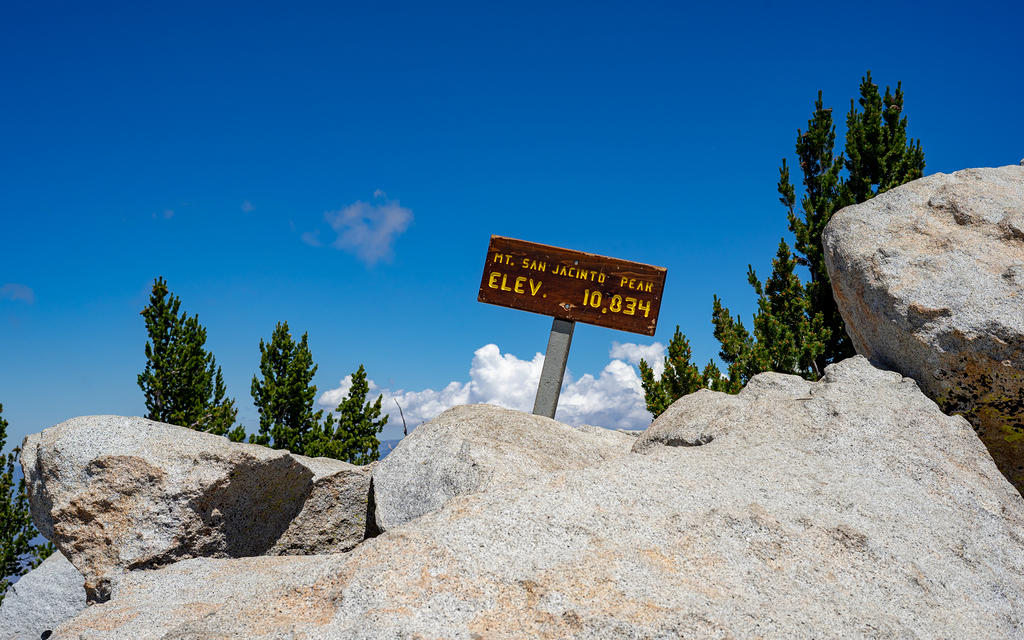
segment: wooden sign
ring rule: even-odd
[[[491,236],[478,298],[482,302],[543,314],[570,321],[577,321],[652,336],[655,332],[667,272],[665,268],[499,236]]]

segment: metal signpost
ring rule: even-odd
[[[667,272],[665,268],[499,236],[491,236],[477,301],[538,313],[554,317],[534,407],[533,414],[554,417],[576,321],[653,336],[655,332]]]

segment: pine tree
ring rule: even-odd
[[[161,277],[154,281],[149,303],[141,312],[145,322],[149,339],[145,345],[146,365],[144,371],[137,377],[138,384],[144,393],[148,419],[173,424],[228,437],[236,442],[244,439],[244,429],[240,426],[232,429],[237,413],[233,399],[227,398],[221,368],[217,366],[213,354],[205,350],[206,332],[195,315],[190,317],[184,312],[179,313],[181,300],[169,292],[166,281]]]
[[[32,544],[32,540],[40,535],[32,522],[25,481],[23,477],[15,484],[14,478],[19,448],[15,448],[0,458],[0,603],[11,583],[8,578],[17,577],[25,574],[53,552],[53,547],[50,543]],[[0,453],[4,450],[6,443],[8,422],[2,417],[3,405],[0,403]]]
[[[664,370],[657,381],[653,369],[645,360],[641,359],[639,366],[641,374],[641,384],[644,391],[646,407],[655,418],[665,411],[676,399],[704,388],[720,391],[737,392],[739,386],[732,381],[723,377],[715,364],[710,360],[702,371],[690,361],[692,354],[690,344],[677,325],[674,335],[668,347],[668,354],[664,360]]]
[[[831,109],[825,108],[820,90],[806,132],[798,130],[796,145],[804,192],[800,199],[800,216],[796,210],[796,189],[790,181],[789,165],[783,159],[778,186],[780,201],[787,209],[789,228],[796,238],[794,256],[784,242],[780,243],[771,278],[763,290],[752,269],[748,267],[748,279],[758,295],[758,311],[754,321],[754,334],[750,334],[715,296],[713,303],[714,332],[722,347],[720,355],[729,365],[730,375],[745,384],[752,375],[769,370],[801,375],[816,380],[827,365],[855,354],[832,294],[821,242],[822,232],[834,213],[844,206],[860,203],[884,191],[924,175],[924,155],[919,141],[907,142],[902,89],[899,83],[894,94],[888,87],[882,98],[868,71],[861,83],[858,104],[852,103],[847,118],[846,157],[833,153],[836,135]],[[797,264],[809,270],[809,281],[802,286],[793,270]]]
[[[920,140],[907,144],[907,118],[902,115],[904,96],[899,82],[894,94],[888,86],[882,98],[868,71],[860,84],[859,110],[852,99],[846,121],[847,125],[845,155],[834,156],[835,129],[830,109],[824,108],[820,90],[806,134],[798,130],[796,149],[803,178],[804,193],[800,200],[801,216],[796,213],[796,191],[790,180],[789,168],[783,159],[778,187],[781,202],[788,210],[789,229],[796,237],[797,263],[808,268],[810,277],[806,287],[811,310],[821,313],[830,334],[823,351],[816,358],[816,370],[820,371],[828,364],[855,355],[834,299],[825,263],[821,235],[832,215],[842,207],[863,202],[889,189],[922,176],[925,164]],[[847,173],[841,179],[840,172],[844,167]]]
[[[779,371],[817,380],[827,365],[855,354],[833,296],[820,237],[831,216],[842,207],[863,202],[887,190],[922,176],[925,165],[921,141],[907,141],[907,119],[903,114],[904,95],[899,82],[894,93],[888,86],[883,97],[868,72],[860,83],[860,98],[851,104],[847,119],[845,155],[835,153],[836,132],[831,109],[825,107],[820,90],[806,132],[797,130],[796,149],[804,189],[797,214],[797,191],[791,182],[788,162],[783,158],[777,190],[787,213],[788,225],[795,238],[794,253],[784,240],[780,241],[770,278],[763,285],[748,264],[748,280],[759,299],[751,333],[714,295],[712,318],[715,338],[721,343],[720,357],[728,366],[729,378],[718,381],[702,372],[701,383],[734,394],[753,376],[764,371]],[[689,344],[677,329],[666,359],[666,374],[657,382],[646,362],[641,365],[641,379],[648,408],[656,416],[677,398],[698,388],[697,368],[689,362]],[[795,272],[797,266],[807,267],[810,277],[804,285]]]
[[[308,455],[312,441],[319,437],[322,411],[313,411],[316,386],[311,383],[317,369],[308,346],[308,334],[304,333],[297,344],[292,338],[287,322],[276,324],[269,345],[260,340],[260,372],[262,379],[253,376],[251,388],[252,397],[259,413],[259,433],[250,437],[249,442],[286,450],[301,455]]]
[[[720,357],[729,367],[730,379],[737,381],[736,391],[754,375],[764,371],[776,371],[800,375],[813,380],[820,376],[815,360],[824,350],[829,334],[821,313],[811,311],[805,289],[795,271],[797,262],[784,240],[780,240],[771,276],[763,285],[752,268],[748,266],[748,280],[758,296],[758,310],[753,319],[753,333],[748,331],[739,318],[733,319],[716,295],[713,300],[713,313],[714,335],[721,345]]]
[[[357,371],[351,375],[351,388],[336,410],[339,414],[336,420],[332,414],[328,415],[318,436],[311,444],[307,455],[329,457],[360,465],[369,463],[379,458],[379,441],[377,436],[382,430],[388,419],[387,414],[381,417],[382,394],[372,403],[365,399],[370,391],[364,366],[360,365]]]

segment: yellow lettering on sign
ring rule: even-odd
[[[515,293],[523,294],[525,291],[522,286],[527,282],[527,277],[520,276],[515,279],[515,283],[513,289]]]
[[[626,288],[643,292],[652,292],[653,288],[653,283],[639,279],[622,277],[620,281],[620,287]]]
[[[509,275],[496,271],[489,274],[488,281],[488,287],[504,291],[509,291],[518,294],[526,294],[528,285],[530,295],[535,296],[539,293],[542,286],[542,281],[536,280],[523,276],[515,277],[511,288],[508,284]]]
[[[502,258],[503,257],[501,253],[496,252],[494,255],[492,262],[496,262],[500,263],[503,261]]]

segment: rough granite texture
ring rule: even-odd
[[[639,453],[614,456],[588,467],[538,475],[532,482],[493,483],[483,490],[449,499],[442,508],[387,531],[344,555],[187,560],[159,570],[134,572],[117,578],[111,601],[91,607],[56,632],[58,639],[309,638],[456,638],[1011,638],[1024,632],[1024,502],[998,470],[964,418],[946,416],[907,377],[874,368],[859,356],[830,367],[818,384],[774,374],[757,377],[739,397],[704,391],[684,398],[635,443]]]
[[[372,472],[377,463],[359,466],[328,458],[311,458],[293,455],[293,457],[313,472],[312,487],[303,502],[301,510],[290,522],[287,529],[268,551],[266,555],[301,555],[346,552],[362,542],[367,536],[375,534],[368,496],[370,492]]]
[[[452,498],[482,490],[493,484],[526,481],[540,474],[592,465],[606,459],[627,454],[635,441],[631,436],[617,431],[591,426],[575,428],[548,418],[485,404],[456,406],[415,429],[373,471],[376,525],[384,531],[439,508]]]
[[[1020,491],[1024,491],[1024,166],[1005,166],[935,174],[897,187],[864,203],[842,209],[833,216],[823,233],[825,256],[835,297],[856,351],[877,365],[914,378],[924,391],[948,413],[961,413],[971,422],[1000,469]]]
[[[135,417],[87,416],[70,420],[25,438],[21,456],[34,521],[40,532],[60,549],[83,574],[90,601],[105,601],[111,577],[119,571],[158,567],[190,557],[241,557],[265,554],[344,551],[359,543],[365,532],[370,473],[339,461],[307,458],[261,446],[232,443],[222,437]],[[325,499],[337,501],[324,512],[318,504]],[[317,523],[324,531],[309,535]]]
[[[86,595],[83,584],[84,578],[62,554],[55,552],[37,567],[20,578],[6,593],[0,608],[0,640],[38,640],[45,631],[53,630],[57,625],[74,617],[86,606]]]

